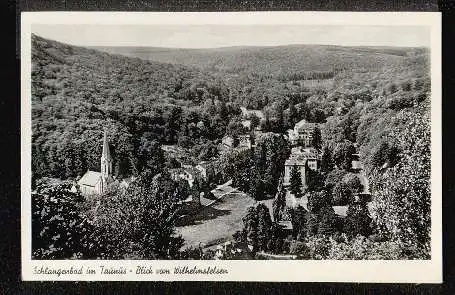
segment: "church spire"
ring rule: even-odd
[[[107,133],[105,128],[104,130],[103,147],[102,154],[102,158],[107,159],[105,160],[110,160],[110,153],[109,146],[107,138]]]
[[[112,172],[112,160],[110,154],[109,146],[107,138],[107,132],[104,128],[103,146],[101,158],[101,171],[102,177],[105,181],[106,180],[111,176]]]

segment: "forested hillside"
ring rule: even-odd
[[[114,171],[117,176],[128,176],[144,169],[143,165],[154,166],[159,159],[158,143],[175,143],[179,140],[191,146],[200,143],[199,150],[208,154],[212,149],[211,140],[222,137],[231,117],[240,114],[240,107],[232,103],[227,103],[227,90],[222,81],[217,80],[208,74],[184,67],[112,55],[84,48],[71,46],[33,36],[32,41],[32,98],[33,144],[33,169],[35,177],[50,176],[64,178],[77,176],[89,169],[97,169],[99,165],[101,136],[103,127],[108,127],[110,140],[113,144]]]
[[[203,63],[217,58],[226,67],[235,67],[236,63],[246,65],[247,72],[234,75],[220,71],[202,71],[193,67],[149,61],[104,53],[95,50],[71,46],[33,36],[32,41],[33,54],[32,67],[33,138],[36,163],[34,167],[38,175],[74,176],[89,168],[97,167],[99,158],[98,141],[101,137],[100,124],[110,124],[115,132],[110,135],[116,144],[113,151],[116,162],[116,173],[126,175],[142,168],[139,156],[152,147],[152,142],[175,143],[179,140],[183,146],[201,142],[203,152],[210,154],[210,141],[223,137],[229,124],[234,128],[240,114],[239,106],[263,110],[266,116],[265,129],[280,132],[292,127],[295,122],[303,118],[315,122],[327,122],[323,132],[327,143],[335,143],[346,139],[360,144],[366,155],[376,148],[386,121],[401,109],[410,108],[426,98],[429,87],[427,51],[419,48],[357,48],[329,46],[287,46],[264,48],[233,48],[202,50],[141,49],[139,55],[152,52],[153,58],[167,60],[161,56],[176,56],[173,62],[180,61],[204,67]],[[334,80],[328,87],[309,88],[296,81],[315,78]],[[263,77],[264,68],[276,70],[278,66],[287,71],[280,73],[281,77]],[[332,72],[337,62],[344,71]],[[125,54],[125,48],[109,49]],[[198,62],[192,61],[189,52],[197,57]],[[293,82],[282,78],[287,75]],[[371,127],[378,131],[372,134]],[[136,55],[134,50],[128,54]]]
[[[264,76],[278,77],[282,75],[286,76],[292,73],[312,71],[327,71],[357,68],[380,68],[401,62],[406,57],[421,54],[427,51],[423,48],[362,47],[350,47],[315,45],[286,45],[288,46],[252,47],[227,47],[208,49],[180,49],[145,47],[94,47],[94,48],[111,53],[124,55],[149,60],[194,66],[204,69],[210,69],[234,74],[255,73]]]
[[[324,225],[306,232],[303,225],[296,224],[309,239],[308,245],[316,245],[322,241],[310,235],[333,233],[339,230],[329,222],[334,215],[330,200],[341,190],[340,180],[349,175],[352,152],[359,152],[369,180],[374,201],[371,215],[376,226],[374,233],[383,244],[372,244],[371,240],[359,246],[360,240],[350,239],[331,246],[334,252],[314,255],[325,258],[375,259],[376,255],[383,259],[426,258],[430,257],[430,117],[430,92],[429,51],[422,48],[392,48],[313,46],[248,47],[197,50],[142,48],[98,48],[118,55],[91,49],[67,45],[32,35],[32,169],[34,180],[44,176],[64,179],[76,177],[89,169],[98,171],[103,127],[107,127],[114,161],[114,174],[120,178],[139,174],[147,169],[153,176],[164,167],[173,168],[176,164],[159,149],[162,144],[177,145],[191,156],[193,162],[211,159],[218,156],[217,143],[226,134],[234,134],[241,129],[242,114],[241,107],[262,111],[265,119],[251,118],[266,132],[283,134],[302,119],[321,124],[321,138],[318,144],[324,152],[322,173],[311,176],[309,198],[313,211],[301,219]],[[276,194],[280,170],[289,150],[283,136],[276,134],[261,143],[256,151],[221,158],[222,178],[233,178],[235,184],[257,200],[269,198]],[[366,236],[360,217],[365,216],[366,208],[350,208],[355,217],[347,223],[359,233]],[[380,255],[372,249],[372,257],[350,252],[364,247],[383,247]]]

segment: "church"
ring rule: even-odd
[[[100,195],[106,192],[108,184],[112,181],[112,159],[110,153],[106,130],[104,132],[102,153],[101,158],[101,172],[93,171],[88,171],[79,179],[77,183],[80,189],[81,193],[85,196],[91,195],[95,194]]]

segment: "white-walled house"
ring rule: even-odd
[[[291,154],[285,162],[285,169],[284,174],[283,185],[287,186],[290,185],[291,172],[294,166],[298,168],[301,175],[302,185],[304,187],[306,187],[306,167],[313,170],[319,170],[319,162],[321,159],[321,155],[319,151],[314,148],[310,148],[296,147],[291,149]]]
[[[312,142],[312,136],[314,129],[319,126],[318,125],[317,123],[309,123],[304,119],[295,124],[294,129],[290,129],[287,131],[289,139],[292,145],[302,144],[305,148],[311,146]]]

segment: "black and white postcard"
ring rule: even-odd
[[[401,282],[432,283],[442,282],[441,206],[441,23],[440,13],[266,12],[212,13],[38,12],[22,14],[21,41],[22,82],[21,124],[22,275],[24,280],[227,281]]]

